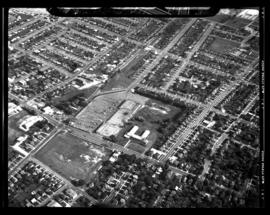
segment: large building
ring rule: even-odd
[[[19,128],[23,130],[24,131],[29,131],[29,130],[36,122],[41,121],[44,119],[40,116],[27,116],[25,120],[19,125]]]
[[[117,135],[123,127],[125,122],[127,122],[136,112],[141,106],[137,103],[136,102],[131,100],[127,100],[122,104],[117,112],[105,123],[98,128],[97,133],[98,133],[104,136],[108,137],[112,135]]]
[[[148,135],[149,137],[150,132],[149,130],[145,130],[141,135],[136,134],[136,133],[139,129],[139,127],[138,126],[134,126],[126,135],[125,133],[125,137],[128,138],[132,137],[132,138],[142,141],[146,143],[148,142],[147,139]]]
[[[246,10],[242,10],[237,16],[245,19],[253,20],[257,18],[259,14],[259,10],[255,9],[244,9]]]
[[[11,116],[20,112],[21,110],[22,112],[22,108],[19,106],[18,106],[15,104],[11,102],[9,103],[8,104],[8,116]]]

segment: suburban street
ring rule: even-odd
[[[189,17],[181,20],[177,17],[127,17],[77,16],[81,10],[69,8],[54,9],[8,8],[8,128],[8,206],[15,207],[90,207],[96,204],[107,204],[115,207],[132,208],[152,207],[157,208],[203,208],[229,208],[233,207],[246,208],[257,204],[260,196],[259,181],[259,167],[261,143],[260,137],[261,103],[261,84],[264,78],[260,76],[259,53],[260,44],[260,9],[255,8],[221,9],[215,16]],[[148,9],[141,8],[129,9],[132,15],[139,11],[140,15],[161,13],[169,15],[175,10],[194,13],[195,9],[164,8],[153,7]],[[69,16],[59,17],[48,13],[60,10]]]

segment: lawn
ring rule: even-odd
[[[228,26],[238,29],[243,28],[251,22],[251,20],[245,19],[239,17],[236,17],[232,18],[228,20],[227,20],[225,24]]]
[[[126,66],[118,73],[117,73],[111,78],[109,82],[106,83],[102,89],[102,91],[109,91],[114,89],[115,88],[125,88],[127,87],[135,80],[134,75],[141,67],[144,63],[144,59],[143,59],[146,54],[144,51],[141,51],[139,55],[136,57]]]
[[[185,111],[173,106],[165,104],[157,100],[150,99],[144,104],[146,105],[135,113],[135,114],[129,121],[120,132],[117,137],[117,143],[121,145],[125,145],[125,143],[129,140],[123,136],[134,126],[137,125],[140,129],[142,131],[146,130],[150,130],[150,134],[147,138],[148,142],[147,146],[143,147],[135,146],[139,144],[129,143],[127,147],[132,147],[136,151],[142,151],[141,147],[145,149],[150,147],[163,135],[159,133],[161,129],[166,133],[165,131],[174,124],[175,124],[175,120],[179,118]]]
[[[180,110],[179,108],[169,105],[163,103],[157,100],[155,100],[151,99],[146,102],[145,107],[141,109],[136,113],[134,117],[138,116],[144,118],[144,121],[137,124],[141,124],[141,126],[145,126],[146,128],[153,129],[157,129],[159,126],[158,122],[162,120],[170,119],[174,118],[174,117]]]
[[[61,175],[69,180],[74,179],[74,178],[79,179],[88,180],[97,167],[101,160],[108,158],[109,151],[101,147],[84,141],[68,133],[60,133],[47,143],[47,145],[38,152],[35,156],[42,162]]]
[[[209,18],[209,20],[221,23],[224,23],[231,18],[230,17],[229,15],[222,14],[218,14],[218,15],[211,17],[207,17],[208,20]]]
[[[127,148],[142,154],[145,150],[146,148],[143,146],[139,144],[132,141],[127,145]]]
[[[128,87],[133,81],[134,80],[129,78],[123,73],[121,72],[116,74],[115,73],[114,77],[109,80],[102,89],[101,91],[103,92],[108,91],[115,90],[113,89],[119,88],[123,89]]]
[[[214,51],[217,52],[224,54],[225,52],[229,51],[234,48],[236,48],[240,46],[240,44],[235,42],[219,38],[215,38],[215,39],[210,46],[209,49]]]
[[[213,17],[207,17],[207,19],[221,23],[223,23],[228,26],[238,29],[245,27],[245,26],[251,22],[251,20],[244,19],[239,17],[233,17],[229,15],[224,14],[220,14]]]

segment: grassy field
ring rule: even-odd
[[[142,154],[145,150],[145,147],[139,144],[132,141],[127,145],[127,148]]]
[[[136,57],[126,66],[118,73],[112,78],[110,80],[102,89],[101,91],[109,91],[115,88],[125,88],[129,86],[134,80],[134,79],[133,75],[140,69],[144,62],[143,59],[144,55],[145,57],[145,52],[143,51]]]
[[[40,150],[35,156],[35,157],[55,171],[61,175],[69,180],[73,178],[79,179],[88,180],[93,172],[97,167],[102,160],[108,158],[109,151],[103,148],[90,143],[88,143],[70,134],[66,133],[60,133],[47,143],[47,145]]]
[[[142,123],[138,123],[142,125],[140,126],[145,126],[146,128],[153,129],[157,129],[159,126],[157,122],[161,120],[172,119],[180,110],[179,108],[169,105],[163,103],[157,100],[154,100],[152,99],[147,101],[145,107],[141,109],[136,113],[134,117],[139,116],[139,117],[143,117],[145,119]]]
[[[215,51],[215,52],[224,53],[232,49],[240,46],[240,44],[235,42],[219,38],[215,38],[215,39],[211,45],[210,45],[209,49]]]
[[[120,72],[121,73],[117,73],[111,80],[110,78],[110,81],[105,84],[105,85],[101,90],[102,92],[114,90],[113,89],[119,88],[123,89],[128,87],[133,81],[133,79],[128,78],[124,73]]]
[[[141,153],[145,150],[141,150],[143,149],[150,148],[155,141],[160,137],[159,131],[158,130],[163,120],[167,120],[173,122],[173,118],[182,111],[181,109],[170,105],[167,105],[157,100],[150,99],[144,104],[146,105],[135,113],[135,114],[124,127],[117,136],[118,144],[123,145],[129,140],[123,136],[135,125],[139,126],[141,131],[146,130],[150,130],[150,134],[147,139],[149,143],[145,146],[135,146],[139,144],[129,143],[127,147],[130,147],[136,151]],[[142,120],[138,120],[139,117]]]
[[[238,17],[233,17],[229,15],[224,14],[220,14],[213,17],[207,17],[207,19],[217,22],[225,24],[228,26],[239,29],[244,27],[252,21]]]
[[[207,17],[208,20],[209,18],[209,20],[221,23],[224,23],[231,18],[230,17],[229,15],[222,14],[217,15],[212,17]]]

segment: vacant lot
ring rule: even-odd
[[[217,15],[212,17],[207,17],[207,19],[221,23],[224,23],[231,18],[230,17],[229,15],[222,14]]]
[[[251,20],[245,19],[239,17],[235,17],[233,18],[229,18],[231,19],[227,20],[225,24],[228,26],[238,29],[243,28],[251,22]]]
[[[102,91],[108,91],[112,90],[116,88],[127,88],[135,79],[135,75],[142,67],[145,62],[144,59],[144,57],[146,53],[143,51],[142,51],[132,60],[120,71],[115,74],[108,82],[103,88]]]
[[[145,147],[139,144],[132,141],[129,143],[128,142],[127,148],[142,154],[146,149]]]
[[[212,43],[209,48],[214,51],[217,52],[224,54],[225,52],[229,51],[234,48],[236,48],[240,46],[240,44],[235,42],[219,38],[215,38],[215,39]]]
[[[74,178],[79,179],[87,180],[91,175],[91,173],[95,170],[101,160],[108,158],[109,151],[105,149],[90,143],[82,140],[70,134],[66,133],[61,133],[48,142],[46,146],[39,151],[35,156],[42,162],[61,175],[69,180]]]

